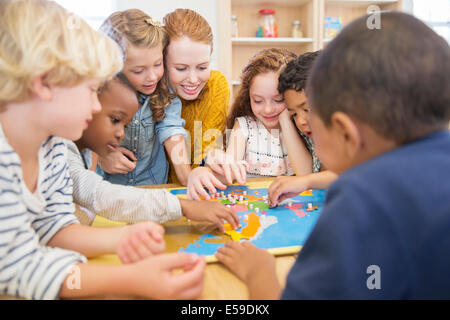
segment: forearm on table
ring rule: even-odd
[[[65,227],[58,231],[46,245],[52,247],[57,247],[78,252],[89,258],[108,253],[115,253],[116,244],[127,227],[105,228],[97,228],[76,224],[72,224]]]
[[[249,293],[249,300],[275,300],[280,298],[281,294],[281,289],[275,273],[276,272],[261,272],[255,271],[255,274],[247,280],[247,284]]]
[[[59,295],[60,298],[75,298],[101,296],[109,294],[134,295],[132,284],[132,278],[129,266],[117,265],[110,265],[110,266],[91,264],[84,264],[80,263],[75,265],[71,273],[68,274],[63,282]]]
[[[317,173],[313,173],[303,176],[302,178],[306,179],[307,183],[308,189],[327,189],[332,182],[337,178],[336,174],[328,170],[324,171],[318,172]]]

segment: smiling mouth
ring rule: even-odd
[[[278,115],[273,115],[275,116],[263,116],[263,118],[269,121],[272,121],[278,119]]]
[[[193,94],[197,92],[200,86],[200,85],[191,86],[181,85],[181,86],[185,92],[189,94]]]
[[[152,89],[156,87],[156,82],[155,84],[147,85],[143,85],[144,88],[148,89]]]

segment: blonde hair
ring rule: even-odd
[[[169,41],[176,40],[185,36],[189,38],[193,41],[210,45],[212,52],[213,44],[213,35],[212,30],[208,22],[199,14],[195,11],[188,9],[176,9],[176,10],[166,15],[163,19],[165,29],[169,37]]]
[[[18,102],[28,100],[31,90],[31,82],[34,77],[46,74],[46,79],[50,85],[69,87],[74,86],[89,78],[98,78],[105,80],[110,78],[121,69],[123,65],[119,48],[113,41],[97,32],[87,25],[83,20],[68,12],[56,3],[44,0],[0,0],[0,103]]]
[[[286,49],[270,48],[259,52],[254,56],[250,60],[243,70],[241,77],[241,85],[233,104],[229,115],[227,119],[227,128],[233,128],[234,124],[236,118],[244,116],[255,118],[251,108],[250,95],[250,88],[254,78],[259,75],[270,72],[274,72],[280,74],[286,66],[291,60],[296,59],[296,55],[292,52]]]
[[[163,52],[168,44],[168,37],[166,32],[160,23],[152,18],[142,11],[137,9],[129,9],[124,11],[118,11],[110,15],[103,23],[100,30],[106,34],[116,42],[121,47],[124,60],[126,59],[127,49],[130,45],[141,48],[152,48],[162,44]],[[164,119],[164,107],[168,105],[174,96],[169,93],[167,77],[163,77],[158,83],[157,87],[150,99],[150,107],[152,111],[153,119],[158,122]]]

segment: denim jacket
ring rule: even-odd
[[[143,105],[141,106],[125,130],[125,137],[121,144],[121,146],[133,152],[138,161],[135,169],[127,174],[108,174],[97,167],[97,172],[103,175],[104,179],[112,183],[126,185],[144,185],[163,184],[167,183],[169,166],[163,144],[165,140],[175,135],[183,135],[186,139],[186,132],[184,128],[185,122],[181,117],[182,104],[178,97],[173,98],[170,103],[165,109],[165,117],[162,121],[155,123],[152,117],[152,113],[149,104],[149,96],[141,94],[139,102]]]

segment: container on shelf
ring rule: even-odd
[[[291,37],[296,38],[303,38],[303,33],[301,29],[301,22],[298,20],[296,20],[292,22],[292,24]]]
[[[278,28],[274,14],[275,14],[275,10],[271,9],[263,9],[259,10],[260,17],[260,21],[258,27],[258,29],[256,35],[258,37],[278,37]]]
[[[236,15],[232,15],[231,18],[231,37],[238,37],[238,26],[237,17]]]

